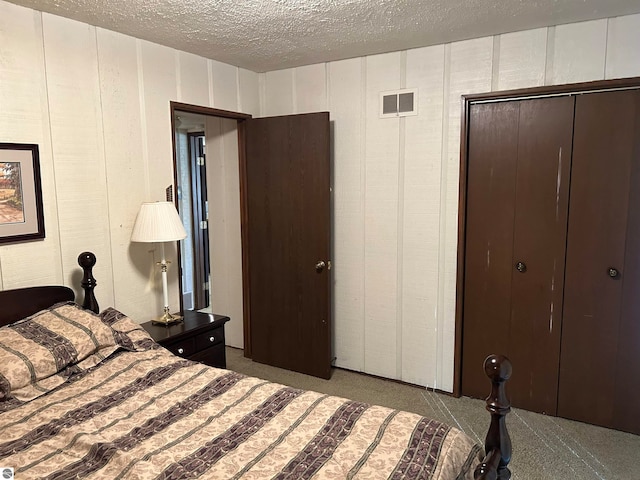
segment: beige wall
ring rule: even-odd
[[[334,176],[334,345],[339,366],[448,390],[452,389],[453,374],[460,113],[460,95],[466,93],[640,75],[640,15],[559,26],[259,74],[116,33],[0,1],[0,137],[3,142],[39,143],[47,235],[44,241],[0,246],[0,289],[30,285],[60,283],[78,287],[81,273],[75,258],[84,250],[96,252],[97,297],[102,306],[112,305],[141,322],[162,310],[159,280],[153,262],[159,256],[152,247],[128,242],[140,202],[163,199],[165,187],[173,182],[169,101],[173,100],[260,115],[270,115],[329,110],[333,124]],[[401,119],[378,119],[378,92],[417,86],[420,115]],[[177,280],[174,269],[171,279],[171,303],[178,305]],[[241,318],[234,319],[234,328],[241,329]],[[240,275],[236,264],[228,275]]]
[[[75,259],[84,250],[94,251],[98,260],[94,273],[98,283],[96,295],[101,306],[114,306],[138,321],[145,321],[161,311],[161,286],[154,262],[159,257],[153,245],[131,244],[129,238],[140,202],[164,199],[164,189],[173,182],[169,102],[172,100],[256,114],[259,110],[258,75],[249,71],[95,27],[0,1],[0,138],[2,142],[37,143],[40,147],[46,231],[45,241],[0,246],[0,289],[41,284],[67,284],[79,291],[81,272]],[[178,306],[177,271],[170,268],[170,304]],[[175,248],[167,256],[176,265]]]
[[[640,75],[640,14],[520,32],[398,52],[270,72],[260,75],[261,115],[299,113],[315,110],[329,110],[333,124],[334,160],[334,336],[336,365],[450,391],[453,386],[459,161],[462,94]],[[419,115],[400,119],[379,119],[378,112],[379,92],[404,88],[418,87]]]

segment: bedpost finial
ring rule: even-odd
[[[82,252],[78,257],[78,264],[85,269],[93,267],[96,263],[96,257],[94,253],[86,251],[88,252]]]
[[[510,378],[512,371],[512,365],[508,358],[502,355],[492,354],[485,359],[484,368],[486,375],[494,382],[502,383]]]
[[[86,251],[81,253],[78,257],[78,263],[82,268],[84,273],[81,285],[85,292],[85,297],[82,305],[85,309],[90,310],[96,313],[99,313],[99,306],[94,294],[94,288],[96,287],[97,283],[93,276],[92,269],[96,262],[96,256],[91,252]]]

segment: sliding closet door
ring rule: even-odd
[[[565,249],[574,101],[572,97],[551,98],[475,105],[471,107],[468,150],[467,213],[463,323],[462,394],[480,397],[486,396],[486,387],[479,367],[486,356],[495,352],[507,353],[516,368],[509,385],[509,395],[514,406],[554,414],[556,410],[563,288],[563,270]]]
[[[640,277],[640,92],[636,90],[581,95],[576,102],[574,150],[567,250],[566,281],[558,414],[564,417],[640,433]]]

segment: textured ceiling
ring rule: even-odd
[[[62,16],[259,72],[473,38],[495,34],[640,12],[640,0],[9,0],[13,3]]]

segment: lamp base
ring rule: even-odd
[[[162,325],[167,326],[173,324],[182,322],[182,316],[178,315],[174,315],[169,312],[168,308],[165,308],[164,312],[162,316],[152,320],[152,324],[157,325]]]

